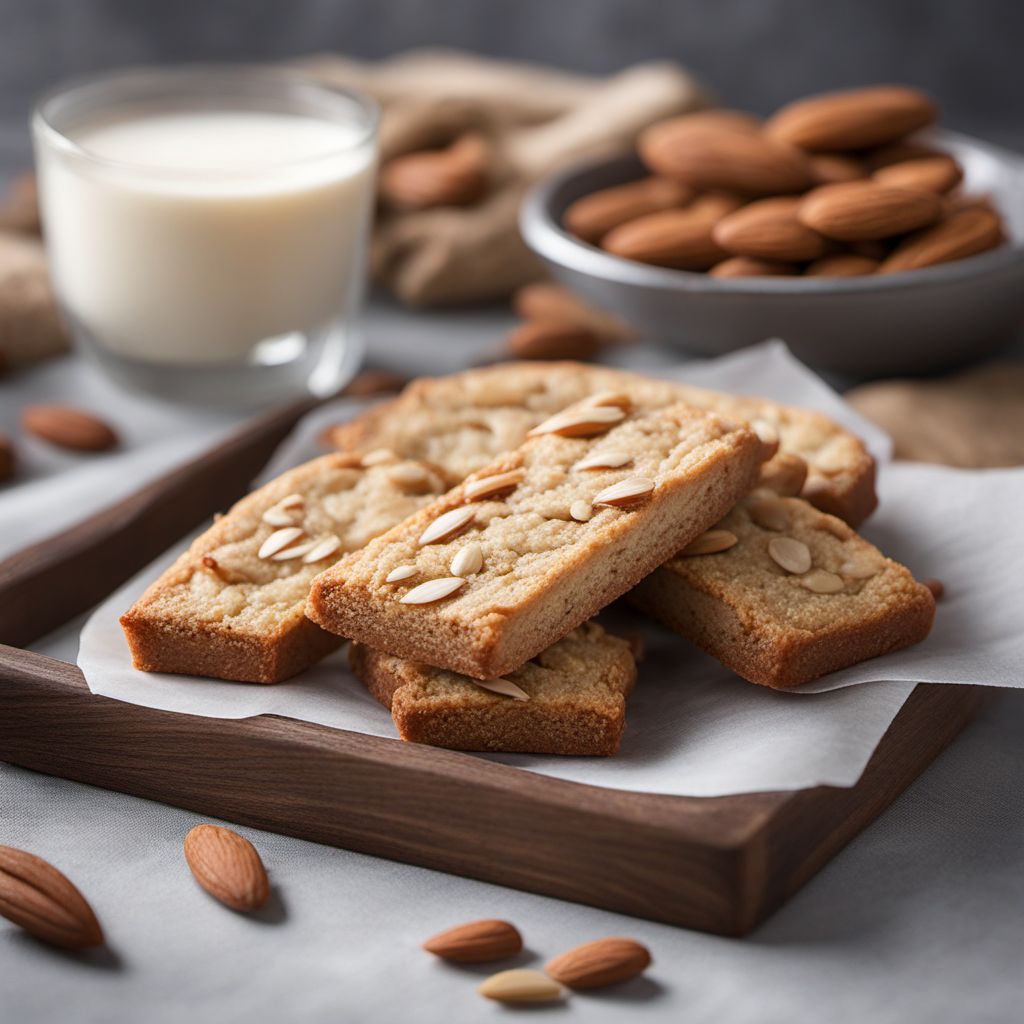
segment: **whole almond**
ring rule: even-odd
[[[467,133],[444,150],[416,152],[393,158],[382,168],[379,186],[381,197],[387,204],[399,209],[412,210],[443,206],[472,204],[482,198],[488,187],[490,155],[486,140],[474,133]]]
[[[601,347],[601,339],[590,329],[575,322],[554,320],[531,320],[521,324],[507,336],[505,344],[510,355],[516,359],[565,360],[585,361],[593,358]]]
[[[102,451],[116,446],[118,439],[112,428],[96,416],[68,406],[39,404],[26,407],[21,413],[21,424],[24,430],[53,444],[70,449],[88,451]]]
[[[16,457],[13,445],[9,437],[4,434],[0,434],[0,483],[10,479],[14,474],[16,463]]]
[[[806,156],[796,148],[760,133],[677,123],[673,125],[656,125],[641,134],[638,144],[641,159],[655,173],[679,180],[697,189],[725,190],[752,196],[759,196],[800,192],[812,185],[813,177]]]
[[[25,851],[0,845],[0,914],[38,939],[66,949],[83,949],[102,945],[104,941],[102,930],[90,905],[66,876],[45,860]]]
[[[729,255],[712,238],[714,221],[705,216],[682,209],[649,214],[616,228],[603,239],[602,246],[606,251],[623,258],[660,266],[688,270],[706,270]]]
[[[933,122],[937,114],[934,102],[921,91],[910,87],[887,85],[828,93],[795,101],[780,109],[765,125],[766,134],[783,141],[811,151],[836,151],[855,150],[878,146],[896,140]]]
[[[795,197],[774,197],[753,202],[720,220],[713,229],[712,237],[717,244],[734,255],[786,262],[802,262],[819,258],[826,251],[826,243],[820,234],[804,225],[796,216],[801,201]]]
[[[610,937],[580,945],[550,960],[544,968],[548,975],[568,987],[575,989],[590,989],[603,987],[628,980],[641,974],[651,964],[651,956],[646,947],[632,939],[617,937]]]
[[[509,922],[495,919],[485,919],[467,923],[448,929],[429,938],[423,944],[423,949],[441,958],[462,963],[483,963],[514,956],[522,950],[523,942],[520,932]]]
[[[539,282],[522,286],[513,295],[512,306],[517,315],[525,320],[552,320],[575,323],[588,329],[604,340],[611,341],[624,340],[632,335],[631,329],[614,315],[591,306],[581,298],[562,286],[548,282]]]
[[[901,242],[881,265],[879,272],[885,274],[919,269],[975,255],[991,249],[1001,244],[1004,238],[1001,220],[993,211],[979,207],[962,209],[951,214],[938,224],[910,236]]]
[[[575,201],[566,209],[563,220],[565,227],[586,242],[597,242],[612,229],[636,217],[666,209],[682,207],[693,197],[693,190],[682,183],[665,178],[653,176],[622,185],[600,190]]]
[[[241,911],[252,911],[264,906],[269,896],[269,879],[258,852],[248,840],[232,830],[212,824],[202,824],[193,828],[184,839],[184,854],[189,867],[197,882],[211,895],[231,908]]]
[[[837,154],[815,154],[808,158],[815,185],[822,185],[862,179],[868,177],[868,169],[861,161],[848,156]]]
[[[959,184],[963,176],[962,168],[953,158],[946,155],[937,155],[896,163],[875,171],[872,177],[879,184],[930,191],[941,194],[946,193]]]
[[[940,198],[933,193],[881,185],[871,181],[858,181],[821,187],[809,193],[801,202],[797,214],[801,223],[827,237],[845,241],[881,239],[919,229],[935,222],[943,214]]]
[[[851,252],[831,254],[813,262],[807,266],[804,272],[806,276],[831,277],[854,277],[870,275],[876,272],[881,264],[879,260]]]
[[[799,270],[794,264],[745,256],[733,256],[713,266],[708,272],[710,276],[720,278],[766,277],[793,276],[798,274]]]
[[[551,1002],[562,998],[563,992],[562,987],[556,981],[539,971],[527,969],[513,969],[498,973],[485,980],[478,988],[478,993],[487,998],[508,1003],[530,1003]]]

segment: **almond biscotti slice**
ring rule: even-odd
[[[764,452],[758,437],[747,429],[680,404],[649,413],[631,411],[625,395],[608,394],[573,406],[536,427],[525,443],[314,580],[306,613],[324,628],[385,652],[487,680],[514,670],[614,600],[723,515],[752,486]]]
[[[589,621],[502,679],[482,685],[462,675],[375,651],[358,643],[350,646],[350,662],[354,672],[378,701],[389,708],[402,740],[459,750],[568,755],[611,755],[617,752],[625,723],[625,704],[636,678],[635,661],[628,642],[605,632],[598,624]]]
[[[718,525],[640,583],[629,595],[630,601],[712,655],[748,681],[776,688],[791,688],[875,656],[919,642],[929,634],[936,609],[932,594],[904,567],[886,557],[839,519],[820,512],[802,499],[776,497],[759,492],[741,502]]]
[[[815,505],[857,526],[876,506],[874,461],[861,440],[822,414],[761,399],[739,397],[615,369],[570,362],[509,362],[443,377],[415,380],[395,400],[380,404],[352,422],[333,428],[330,440],[342,450],[365,452],[386,447],[405,457],[426,459],[441,467],[452,485],[522,443],[530,429],[558,410],[601,391],[614,390],[628,394],[637,408],[649,410],[683,402],[753,426],[763,437],[777,443],[781,457],[799,457],[808,467],[801,494]]]
[[[287,678],[318,660],[339,644],[339,638],[320,629],[303,615],[311,579],[343,554],[356,549],[410,515],[445,489],[436,470],[419,462],[388,459],[367,466],[359,456],[336,454],[319,458],[287,472],[246,497],[204,532],[120,619],[137,669],[154,672],[173,672],[240,681],[271,683]]]

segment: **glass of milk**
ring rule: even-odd
[[[377,119],[373,101],[282,68],[198,67],[128,70],[62,86],[43,98],[32,115],[45,235],[57,294],[78,344],[123,384],[171,399],[225,407],[254,406],[302,393],[329,394],[346,382],[358,366],[362,352],[354,327],[364,283],[367,235],[373,207]]]

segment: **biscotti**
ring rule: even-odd
[[[353,671],[376,699],[389,708],[402,740],[459,750],[568,755],[611,755],[617,752],[625,725],[625,704],[636,678],[636,665],[628,642],[605,632],[597,623],[586,623],[496,683],[479,684],[465,676],[374,651],[360,644],[351,644],[350,661]]]
[[[931,627],[936,607],[931,593],[902,566],[889,559],[840,520],[821,512],[802,500],[758,493],[744,500],[714,528],[639,584],[629,595],[630,601],[697,645],[749,681],[775,688],[791,688],[867,659],[924,640]]]
[[[572,406],[534,428],[533,437],[356,553],[314,579],[306,614],[326,629],[386,652],[486,680],[518,668],[626,591],[719,518],[752,486],[764,454],[759,438],[748,429],[680,404],[649,413],[631,411],[627,397],[611,392]]]
[[[780,454],[800,457],[809,466],[802,493],[812,504],[857,526],[876,506],[874,461],[860,440],[822,414],[757,398],[744,398],[613,369],[576,363],[509,362],[439,378],[416,380],[396,399],[378,406],[352,422],[334,428],[329,437],[341,450],[365,452],[386,447],[405,457],[426,459],[442,468],[452,485],[522,443],[531,428],[558,410],[598,392],[610,390],[626,393],[638,409],[651,410],[681,401],[751,425],[765,438],[778,443]]]
[[[120,619],[137,669],[153,672],[173,672],[240,681],[271,683],[287,678],[318,660],[340,643],[339,639],[306,619],[303,611],[311,579],[345,553],[356,549],[410,515],[445,489],[438,473],[429,465],[387,457],[365,464],[359,456],[336,454],[322,457],[287,472],[242,500],[204,532]]]

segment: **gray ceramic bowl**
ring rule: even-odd
[[[635,157],[621,157],[571,169],[538,184],[524,200],[519,223],[527,244],[543,259],[556,279],[601,307],[619,314],[648,340],[669,344],[694,354],[718,355],[773,337],[782,337],[801,360],[823,369],[858,376],[931,373],[982,357],[1003,343],[1024,320],[1024,158],[960,135],[936,133],[934,141],[959,159],[964,166],[966,191],[992,194],[1008,224],[1010,242],[996,250],[935,267],[893,275],[842,279],[792,278],[717,279],[704,274],[653,267],[615,257],[568,234],[561,226],[562,213],[572,201],[599,189],[637,178],[644,172]]]

